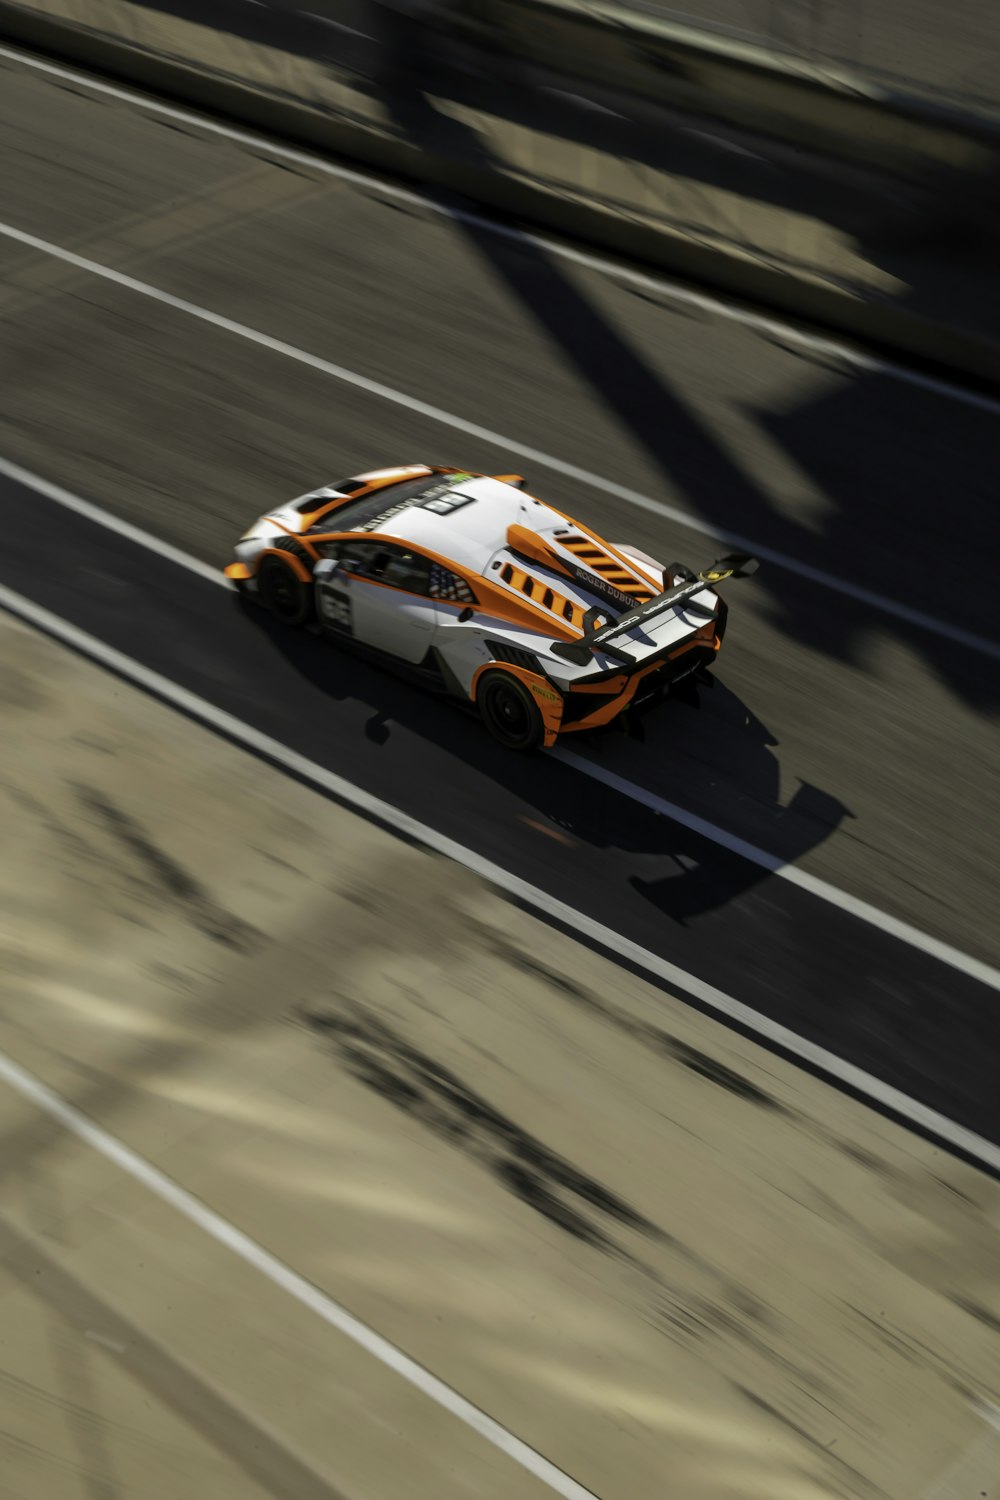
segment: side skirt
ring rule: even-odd
[[[430,648],[419,663],[409,663],[389,653],[317,624],[308,627],[310,633],[328,640],[331,644],[420,688],[437,696],[456,700],[459,704],[472,708],[458,680],[447,665],[437,648]]]

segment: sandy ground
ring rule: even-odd
[[[514,908],[468,875],[310,792],[43,637],[5,619],[0,626],[0,827],[0,1049],[605,1500],[822,1500],[835,1496],[992,1500],[1000,1496],[1000,1270],[1000,1190],[993,1182]],[[384,1500],[552,1493],[460,1423],[2,1084],[0,1431],[5,1496],[37,1500],[219,1496]]]

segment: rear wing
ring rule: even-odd
[[[655,616],[681,606],[689,613],[710,620],[716,618],[717,611],[693,602],[693,596],[730,578],[750,576],[760,567],[757,558],[744,554],[729,554],[720,558],[698,575],[657,595],[618,618],[589,631],[576,641],[555,643],[550,648],[554,654],[577,665],[585,665],[596,650],[627,666],[635,665],[635,659],[620,648],[610,644],[613,639]]]

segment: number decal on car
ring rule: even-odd
[[[321,592],[320,605],[323,622],[331,628],[347,633],[352,633],[351,599],[348,593],[325,588]]]

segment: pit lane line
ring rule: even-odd
[[[553,472],[618,499],[634,507],[741,550],[750,551],[760,559],[811,582],[982,655],[1000,661],[1000,644],[865,588],[740,535],[710,527],[673,506],[553,456],[291,344],[6,223],[0,221],[0,236],[109,282],[366,393],[548,469]]]
[[[262,758],[397,833],[463,866],[529,909],[588,940],[619,961],[623,960],[677,993],[688,996],[773,1047],[1000,1176],[1000,1147],[983,1137],[770,1018],[463,845],[222,709],[6,586],[0,584],[0,607]],[[561,1491],[583,1497],[585,1491]]]
[[[936,938],[726,830],[595,763],[580,753],[558,745],[547,754],[659,815],[667,817],[700,836],[894,938],[993,989],[1000,992],[1000,970]],[[126,539],[149,550],[211,582],[229,587],[222,572],[146,531],[107,512],[95,504],[0,457],[0,474]]]

